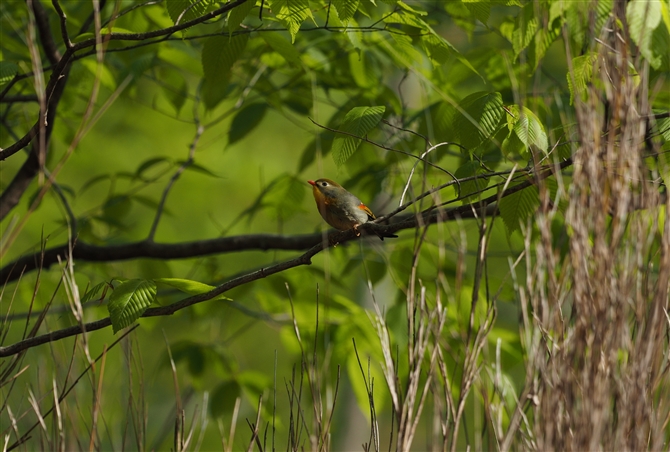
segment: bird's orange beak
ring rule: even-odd
[[[310,185],[315,186],[316,186],[316,182],[312,180],[309,180],[307,181]]]

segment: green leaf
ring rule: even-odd
[[[98,297],[97,296],[104,287],[103,295],[99,299],[100,301],[103,300],[109,287],[109,283],[105,281],[96,285],[89,289],[81,299],[81,302],[84,303]]]
[[[375,106],[371,107],[355,107],[348,112],[340,126],[340,130],[359,137],[363,137],[379,123],[385,111],[385,106]],[[332,148],[333,158],[336,164],[340,166],[346,162],[353,154],[357,149],[360,144],[361,140],[349,135],[343,136],[339,135],[334,139]]]
[[[128,34],[135,33],[132,31],[127,29],[116,27],[105,27],[100,30],[100,36],[107,35],[113,33],[119,33]],[[95,34],[91,32],[87,32],[77,36],[72,40],[75,43],[82,42],[89,39],[95,38]]]
[[[227,26],[230,33],[238,29],[243,21],[249,14],[256,4],[255,0],[247,0],[246,2],[234,8],[229,12],[227,20]]]
[[[535,13],[535,3],[530,2],[523,7],[522,11],[518,14],[512,38],[513,49],[516,57],[530,44],[539,26],[539,19]]]
[[[542,124],[534,113],[526,107],[523,107],[521,114],[517,114],[517,119],[515,122],[513,129],[516,134],[525,145],[527,147],[534,145],[543,151],[546,152],[548,148],[548,141],[546,133]]]
[[[266,103],[255,103],[247,106],[238,111],[233,119],[230,127],[228,145],[232,145],[243,138],[257,126],[262,120],[266,112],[268,107]]]
[[[548,49],[560,34],[563,24],[563,20],[556,20],[549,23],[549,27],[540,27],[537,33],[533,39],[533,44],[530,48],[528,54],[528,60],[532,69],[535,70],[538,66],[540,62],[544,57]]]
[[[475,0],[463,0],[464,4],[473,16],[473,17],[481,22],[486,26],[490,15],[491,3],[487,1]]]
[[[184,279],[172,278],[158,278],[153,280],[156,281],[154,282],[168,285],[180,291],[190,295],[197,295],[206,293],[216,288],[216,287],[196,281]],[[211,299],[214,300],[223,300],[232,301],[231,299],[221,294]]]
[[[405,3],[401,0],[397,0],[396,4],[403,10],[420,16],[426,16],[429,14],[425,11],[421,11],[414,8]]]
[[[0,86],[7,84],[8,82],[12,80],[14,76],[18,73],[18,66],[14,63],[10,61],[0,61]]]
[[[422,61],[422,56],[415,46],[413,45],[411,37],[403,34],[393,33],[391,36],[391,40],[375,37],[384,50],[392,57],[398,66],[410,68],[414,68],[418,62]]]
[[[146,180],[146,176],[144,176],[144,173],[155,166],[162,163],[167,162],[170,166],[170,160],[165,157],[153,157],[155,158],[150,158],[142,162],[135,171],[134,178]]]
[[[177,363],[184,361],[188,364],[189,373],[194,376],[200,376],[203,374],[207,364],[207,359],[208,349],[202,344],[187,340],[183,340],[171,345],[171,352],[174,362]],[[169,356],[166,356],[166,363],[169,363]]]
[[[209,405],[210,414],[212,418],[218,418],[233,412],[236,401],[237,398],[241,396],[241,389],[238,383],[233,380],[222,382],[212,393]]]
[[[130,196],[126,195],[114,195],[106,200],[103,209],[102,219],[106,220],[114,224],[120,224],[120,220],[128,215],[132,206],[132,202]]]
[[[82,66],[89,70],[90,73],[95,77],[99,77],[100,84],[111,90],[115,90],[117,86],[116,82],[109,68],[104,64],[99,65],[97,61],[92,59],[84,59],[80,61]]]
[[[421,40],[424,50],[434,65],[438,66],[446,63],[451,56],[459,53],[450,43],[440,36],[433,33],[422,36]]]
[[[467,148],[472,150],[481,144],[484,140],[488,140],[495,132],[498,128],[501,119],[505,113],[503,107],[502,97],[500,93],[496,92],[491,93],[487,92],[478,92],[470,95],[463,99],[459,104],[459,112],[456,116],[455,125],[455,129],[459,135],[461,144]]]
[[[174,24],[180,23],[181,24],[194,19],[204,14],[207,10],[207,6],[210,2],[206,0],[169,0],[165,2],[165,6],[168,13]]]
[[[520,228],[520,223],[525,221],[534,214],[539,204],[539,195],[536,187],[531,186],[504,197],[500,200],[499,207],[501,216],[510,234]]]
[[[584,55],[579,56],[572,59],[572,63],[573,71],[566,74],[570,96],[570,105],[574,105],[574,100],[578,95],[583,100],[585,100],[587,86],[591,81],[595,63],[598,61],[598,54],[595,52],[589,52]]]
[[[161,85],[163,92],[168,100],[175,109],[176,113],[178,115],[187,98],[187,92],[188,88],[186,80],[182,74],[175,70],[166,70],[166,68],[162,68],[160,72],[162,81]]]
[[[261,35],[264,40],[272,49],[283,57],[288,62],[297,67],[302,67],[302,61],[299,53],[293,45],[289,41],[285,39],[278,33],[262,33]]]
[[[313,18],[309,5],[308,0],[270,0],[269,2],[271,10],[273,11],[276,17],[288,30],[291,36],[291,41],[293,43],[301,25],[307,17]]]
[[[459,186],[459,198],[461,198],[463,205],[474,201],[480,198],[482,192],[488,185],[490,181],[489,177],[483,176],[486,171],[477,161],[470,161],[459,167],[454,174],[457,179],[469,178],[470,177],[482,175],[472,180],[461,182]]]
[[[632,0],[627,4],[626,11],[626,16],[629,26],[630,36],[637,45],[641,53],[653,68],[659,69],[661,62],[661,56],[654,51],[656,50],[652,45],[652,34],[661,22],[662,16],[661,0]],[[665,48],[660,51],[668,52],[668,48]]]
[[[332,0],[331,5],[335,8],[338,18],[342,21],[344,25],[347,25],[348,21],[352,18],[358,9],[359,3],[360,0]]]
[[[209,109],[213,109],[225,96],[231,71],[233,65],[243,53],[246,47],[248,39],[248,34],[230,37],[224,36],[214,36],[207,39],[203,44],[202,57],[202,63],[205,80],[202,87],[204,105]]]
[[[108,309],[114,333],[134,323],[154,301],[156,294],[156,285],[153,281],[141,279],[131,279],[120,284],[115,288],[108,302]]]
[[[661,118],[657,120],[657,127],[660,133],[666,141],[670,141],[670,117],[664,117],[666,118]],[[659,112],[654,111],[654,113],[668,113],[668,111],[657,111]]]
[[[213,172],[207,168],[201,165],[192,162],[184,169],[186,170],[193,171],[212,177],[216,178],[220,178],[222,177],[218,175]],[[176,163],[181,166],[184,162],[184,161],[177,161]]]
[[[406,25],[417,28],[423,30],[429,28],[427,23],[420,17],[415,14],[406,12],[401,10],[398,10],[385,18],[384,21],[389,24],[394,23]]]
[[[360,87],[366,89],[372,88],[379,85],[379,77],[374,68],[372,59],[369,51],[362,50],[361,52],[349,52],[349,62],[350,72],[356,84]]]

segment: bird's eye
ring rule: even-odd
[[[322,182],[321,184],[324,188],[325,187],[328,185],[326,182]]]

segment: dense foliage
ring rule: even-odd
[[[2,230],[0,316],[0,427],[4,446],[26,450],[123,449],[227,450],[284,448],[292,450],[489,449],[666,450],[670,441],[670,363],[669,358],[670,216],[666,186],[670,173],[670,3],[666,0],[469,0],[406,2],[399,0],[256,0],[44,1],[0,3],[0,217]],[[335,179],[371,207],[378,221],[357,231],[329,231],[316,210],[307,179]],[[379,241],[369,229],[398,234],[399,238]]]

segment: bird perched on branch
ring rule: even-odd
[[[355,229],[357,235],[361,235],[358,229],[360,225],[373,220],[376,218],[370,209],[357,197],[332,180],[326,179],[319,179],[315,181],[311,180],[307,181],[313,188],[313,193],[319,212],[325,221],[331,226],[339,230]],[[372,231],[383,241],[385,237],[398,237],[397,235],[391,234],[383,234],[375,230]]]

